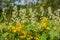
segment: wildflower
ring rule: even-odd
[[[12,31],[13,30],[17,28],[15,26],[11,26]]]
[[[14,6],[13,9],[15,11],[17,11],[17,6]]]
[[[41,22],[42,25],[45,29],[47,26],[45,22]]]
[[[44,13],[44,9],[42,6],[40,8],[41,14],[42,17]]]
[[[58,9],[56,10],[60,12],[60,9]]]
[[[28,35],[27,34],[26,31],[22,30],[21,31],[24,36]]]
[[[19,26],[16,28],[20,29],[23,27]]]
[[[31,39],[34,38],[30,35],[28,35],[30,40]]]
[[[51,7],[48,7],[48,13],[51,14],[52,12],[52,11]]]
[[[43,23],[42,25],[45,29],[47,27],[46,23]]]
[[[21,30],[22,29],[18,29],[17,27],[17,31],[20,32]]]
[[[35,40],[38,40],[38,37],[34,37]]]
[[[17,23],[16,25],[18,29],[21,29],[22,27],[21,23]]]
[[[22,13],[25,13],[26,11],[26,9],[20,9],[21,14]]]
[[[15,29],[13,30],[12,31],[12,32],[16,32],[16,29]]]
[[[9,26],[8,29],[11,29],[12,32],[16,32],[16,27],[14,26]]]
[[[21,23],[17,23],[16,26],[17,31],[20,32],[22,28],[22,27]]]
[[[32,8],[29,8],[30,14],[32,12]]]
[[[45,18],[41,20],[41,23],[44,28],[48,27],[47,26],[46,22],[48,19],[49,18]]]

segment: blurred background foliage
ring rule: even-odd
[[[4,20],[6,21],[7,19],[7,21],[11,19],[12,17],[12,16],[14,13],[13,12],[15,11],[15,14],[18,15],[22,13],[19,13],[20,10],[25,10],[27,15],[30,13],[30,14],[32,14],[28,11],[29,9],[33,12],[34,11],[36,13],[31,13],[35,15],[36,15],[37,20],[40,19],[40,18],[42,14],[44,18],[45,15],[45,17],[49,17],[51,20],[52,18],[50,17],[54,16],[60,17],[60,0],[28,0],[30,1],[26,0],[23,0],[23,3],[22,0],[0,0],[0,15],[1,21]],[[23,13],[21,14],[23,15]],[[49,11],[48,12],[48,10],[49,10]],[[52,12],[49,12],[50,11]],[[25,12],[24,13],[25,15]],[[37,15],[36,14],[37,12]],[[18,17],[18,16],[17,15],[17,17]],[[16,19],[16,18],[15,17],[15,19]],[[21,20],[21,19],[20,18],[20,20]]]

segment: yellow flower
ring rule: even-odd
[[[22,29],[18,29],[17,27],[17,31],[20,32],[21,30]]]
[[[16,24],[17,28],[21,29],[22,27],[21,23],[18,23]]]
[[[41,23],[44,28],[48,27],[47,26],[46,22],[48,19],[49,18],[45,18],[41,20]]]
[[[34,38],[30,35],[28,35],[30,40],[31,39]]]
[[[18,27],[18,29],[21,29],[23,27]]]
[[[19,31],[23,28],[19,26],[18,26],[16,27],[17,31]]]
[[[12,32],[16,32],[16,29],[15,29],[13,30],[12,31]]]
[[[34,37],[35,40],[39,40],[38,37]]]
[[[15,26],[11,26],[12,31],[13,29],[17,29],[16,28]]]
[[[25,37],[27,34],[27,32],[23,30],[22,29],[22,33]]]
[[[12,32],[16,32],[17,31],[15,26],[9,26],[8,30],[9,29],[11,29]]]
[[[45,27],[46,29],[47,26],[45,22],[43,25],[43,27]]]
[[[41,23],[44,28],[48,27],[47,26],[46,23],[43,22]]]
[[[16,26],[17,31],[20,32],[22,28],[22,27],[21,23],[17,23]]]

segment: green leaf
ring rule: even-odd
[[[49,20],[46,22],[48,26],[53,27],[51,26],[55,26],[55,23],[53,21]]]
[[[38,26],[37,24],[37,29],[39,29],[39,31],[42,27],[42,25],[40,23]]]
[[[5,40],[5,38],[4,38],[1,36],[0,35],[0,40]]]
[[[4,36],[2,37],[6,37],[9,33],[7,32],[1,35]]]
[[[54,37],[58,37],[59,35],[58,31],[56,30],[52,30],[49,32],[50,36],[50,40],[53,40]]]
[[[0,25],[0,29],[2,29],[7,27],[5,23],[3,23]]]
[[[41,37],[39,33],[38,35],[38,39],[41,40]]]
[[[46,34],[44,32],[41,37],[41,40],[46,40]]]
[[[3,20],[2,16],[0,19],[0,22],[4,21]]]

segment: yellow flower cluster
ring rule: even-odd
[[[18,40],[28,38],[29,40],[33,40],[31,39],[35,40],[39,40],[37,36],[33,36],[33,35],[28,33],[27,31],[23,29],[23,25],[22,24],[18,22],[18,24],[17,22],[15,26],[13,25],[8,26],[7,29],[11,32],[15,34],[15,33],[18,34],[17,38],[18,36]]]
[[[48,19],[49,18],[43,18],[41,21],[41,23],[44,29],[45,28],[48,30],[50,30],[50,26],[49,28],[46,23]]]
[[[7,28],[9,29],[13,32],[21,32],[19,31],[23,28],[22,27],[21,23],[17,23],[16,26],[12,26],[12,25]]]
[[[23,38],[21,39],[26,38],[27,32],[22,28],[22,24],[20,23],[16,23],[16,26],[9,26],[8,29],[12,31],[10,32],[17,33],[18,33],[18,38]]]
[[[35,39],[33,40],[39,40],[38,37],[34,36],[36,37],[34,37],[30,35],[28,35],[28,39],[31,40]]]
[[[19,36],[19,38],[23,38],[21,39],[26,38],[27,32],[25,30],[21,30],[20,34],[21,33]]]
[[[34,37],[35,40],[39,40],[38,37]]]
[[[12,26],[12,29],[11,27],[12,32],[16,32],[17,31],[15,27],[16,26]]]
[[[31,40],[33,37],[34,36],[28,35],[28,39]]]
[[[48,19],[49,18],[45,18],[41,20],[41,23],[44,28],[46,28],[47,27],[46,22]]]
[[[20,32],[22,28],[22,24],[21,23],[17,23],[16,26],[18,28],[16,28],[18,32]]]

